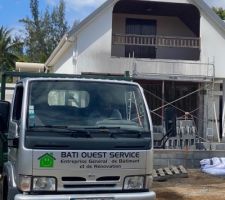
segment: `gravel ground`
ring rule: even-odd
[[[155,191],[157,196],[157,200],[225,200],[225,178],[212,176],[208,175],[196,170],[188,170],[189,177],[187,178],[173,178],[166,180],[168,181],[160,182],[154,182],[153,185],[153,191]]]

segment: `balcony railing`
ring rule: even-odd
[[[112,44],[115,45],[130,45],[135,46],[133,45],[140,46],[145,46],[164,47],[184,48],[192,48],[199,49],[200,47],[200,38],[188,37],[172,37],[168,36],[142,35],[135,35],[117,34],[113,34],[112,37]]]

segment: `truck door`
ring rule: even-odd
[[[5,163],[8,159],[8,138],[12,139],[10,141],[15,138],[16,138],[17,134],[16,130],[19,130],[15,127],[19,125],[19,122],[21,118],[22,101],[23,97],[23,87],[21,83],[21,85],[17,85],[13,102],[12,111],[13,109],[12,116],[12,121],[10,121],[11,131],[8,133],[1,133],[0,136],[0,173],[2,172],[4,161]],[[12,146],[11,144],[10,146]],[[15,148],[14,149],[15,151]]]
[[[6,101],[0,101],[0,173],[2,173],[3,166],[4,162],[5,161],[7,156],[6,155],[8,146],[7,143],[7,137],[6,133],[8,133],[9,118],[10,114],[10,103]]]

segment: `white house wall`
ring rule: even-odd
[[[82,29],[78,35],[77,47],[78,55],[78,60],[77,65],[78,73],[85,72],[103,72],[101,73],[107,72],[110,67],[108,62],[110,58],[111,40],[112,31],[111,33],[112,22],[112,11],[113,7],[110,7],[101,13],[88,25],[84,28]]]
[[[215,24],[215,22],[211,22],[211,20],[203,13],[202,12],[201,23],[201,42],[202,46],[201,51],[201,58],[202,62],[210,62],[215,64],[215,77],[218,78],[225,78],[225,35],[224,31],[220,30]]]
[[[54,72],[57,73],[73,74],[74,72],[74,68],[73,61],[72,57],[74,48],[72,44],[70,47],[71,48],[66,49],[68,50],[63,53],[65,54],[62,54],[60,58],[56,64],[54,66]]]

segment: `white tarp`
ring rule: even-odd
[[[225,157],[219,157],[221,158],[215,157],[214,158],[208,159],[204,159],[200,161],[201,169],[204,172],[208,174],[220,176],[225,176]]]

